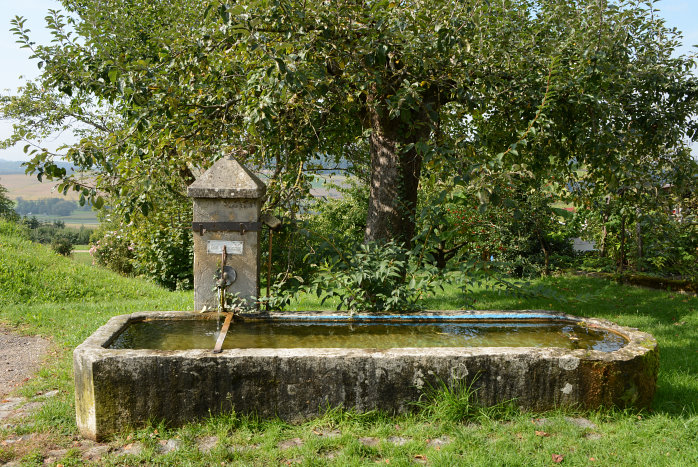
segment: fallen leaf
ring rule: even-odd
[[[523,440],[524,437],[522,433],[516,433],[515,435],[519,440]]]
[[[595,461],[597,460],[593,457],[590,457],[589,460],[590,461],[594,462]]]
[[[427,459],[426,455],[418,454],[413,457],[416,459],[422,460],[426,461]]]
[[[562,462],[564,458],[562,455],[556,454],[552,454],[552,461],[555,463],[560,463]]]
[[[544,431],[535,431],[535,435],[542,437],[549,437],[550,435],[550,434]]]

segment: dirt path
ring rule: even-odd
[[[42,356],[47,352],[50,342],[40,337],[19,335],[10,328],[0,325],[0,398],[8,394],[32,375],[38,368]]]

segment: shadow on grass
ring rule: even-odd
[[[619,284],[603,279],[578,276],[561,276],[530,281],[535,288],[550,289],[553,293],[544,295],[520,296],[507,291],[500,291],[481,288],[463,294],[455,287],[450,291],[451,297],[440,297],[426,301],[426,308],[433,306],[444,309],[450,305],[454,308],[514,310],[521,309],[538,309],[565,312],[573,315],[606,319],[624,326],[634,327],[651,334],[657,339],[660,351],[660,370],[658,378],[658,387],[653,406],[653,411],[675,416],[695,416],[698,410],[698,298],[686,295]],[[569,299],[563,302],[552,299],[555,293],[564,294]]]

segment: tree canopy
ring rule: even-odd
[[[584,186],[584,196],[615,189],[638,174],[669,174],[668,167],[692,164],[686,141],[697,138],[696,108],[698,83],[693,73],[694,56],[673,56],[681,34],[665,25],[651,3],[634,0],[619,2],[603,0],[423,0],[408,2],[381,0],[244,0],[229,4],[221,1],[62,0],[66,12],[50,11],[46,23],[55,40],[49,45],[34,44],[24,18],[15,18],[13,30],[22,46],[31,48],[42,77],[0,102],[3,116],[16,119],[15,133],[4,145],[26,140],[33,158],[28,167],[39,176],[62,180],[62,189],[77,189],[99,207],[103,194],[126,219],[184,201],[184,187],[223,153],[233,153],[243,162],[271,172],[269,206],[282,206],[308,191],[304,176],[343,159],[370,184],[365,240],[397,240],[409,244],[414,233],[418,186],[423,174],[460,184],[480,180],[479,197],[485,203],[497,194],[486,182],[488,174],[507,173],[530,179],[544,179],[560,187]],[[80,141],[60,154],[81,168],[99,170],[96,186],[88,186],[52,163],[56,156],[36,143],[42,136],[77,122]]]

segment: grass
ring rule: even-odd
[[[73,260],[81,264],[91,266],[93,265],[93,259],[92,255],[88,252],[84,251],[74,251],[70,254]]]
[[[278,420],[259,420],[227,413],[174,429],[154,424],[110,439],[113,450],[100,461],[107,465],[276,465],[295,462],[304,465],[412,465],[416,462],[434,465],[554,465],[553,455],[562,456],[564,465],[694,465],[698,464],[698,298],[678,294],[628,287],[595,278],[560,276],[534,282],[571,299],[566,304],[543,298],[521,298],[480,288],[467,295],[454,286],[426,302],[427,308],[528,309],[549,309],[608,319],[652,333],[659,342],[661,358],[657,393],[652,410],[641,412],[604,409],[581,412],[569,410],[541,414],[518,411],[513,404],[483,410],[468,387],[442,388],[427,393],[415,413],[396,417],[377,412],[362,414],[333,408],[308,423],[291,425]],[[41,334],[53,340],[53,348],[38,374],[17,391],[31,400],[40,400],[39,393],[57,389],[60,393],[30,418],[14,426],[0,428],[0,440],[29,433],[35,434],[31,441],[0,445],[0,462],[19,461],[28,465],[41,464],[50,449],[68,449],[59,460],[64,465],[81,465],[73,403],[72,350],[111,316],[143,310],[191,309],[193,300],[192,292],[169,292],[143,280],[123,278],[109,271],[55,255],[49,248],[23,240],[11,225],[0,222],[0,320],[21,332]],[[319,309],[318,303],[307,296],[293,306],[297,309]],[[160,447],[168,440],[175,440],[180,449],[164,454]],[[582,416],[594,425],[579,426],[570,419]],[[136,455],[122,448],[132,445],[142,448]],[[572,299],[586,295],[584,302]],[[208,441],[210,449],[201,446]]]

